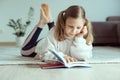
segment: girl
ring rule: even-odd
[[[55,23],[51,22],[50,11],[48,14],[50,15],[46,16],[42,8],[41,11],[41,16],[40,20],[38,24],[29,36],[25,42],[21,50],[21,54],[24,56],[35,57],[35,56],[39,58],[42,61],[52,61],[50,60],[56,61],[56,57],[48,50],[50,48],[56,50],[59,54],[63,56],[67,62],[74,62],[80,60],[86,60],[91,57],[92,57],[92,45],[93,39],[91,26],[86,17],[84,9],[80,6],[74,5],[69,7],[65,10],[60,12],[58,16],[57,23],[56,21],[56,26],[54,27],[53,28],[54,24]],[[37,41],[37,39],[44,25],[47,24],[47,22],[50,30],[46,38],[43,39],[39,41]],[[50,28],[53,27],[52,29]],[[52,23],[49,23],[50,22]]]

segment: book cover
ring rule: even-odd
[[[43,68],[47,69],[54,68],[65,68],[63,63],[59,62],[54,63],[56,64],[40,64],[40,67]]]

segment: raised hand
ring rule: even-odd
[[[88,26],[84,26],[80,33],[75,36],[78,37],[79,37],[87,35],[88,32],[87,27]]]

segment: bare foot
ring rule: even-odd
[[[48,22],[52,22],[51,14],[50,13],[50,9],[48,5],[47,4],[43,4],[42,3],[41,8],[40,12],[41,10],[40,20],[37,26],[41,28],[43,28],[45,24],[50,23]]]
[[[48,4],[42,4],[41,7],[43,10],[46,16],[48,17],[49,21],[50,23],[52,19],[51,15],[50,8],[48,5]]]

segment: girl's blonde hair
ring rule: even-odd
[[[79,17],[85,20],[85,22],[84,26],[86,26],[88,31],[87,35],[83,37],[86,39],[86,44],[90,45],[88,44],[93,42],[92,27],[91,23],[86,19],[85,11],[83,7],[75,5],[73,6],[71,6],[65,10],[60,12],[58,16],[58,18],[56,24],[54,35],[55,37],[58,41],[61,41],[65,40],[65,35],[64,37],[65,31],[65,26],[66,20],[68,17],[77,18]]]

